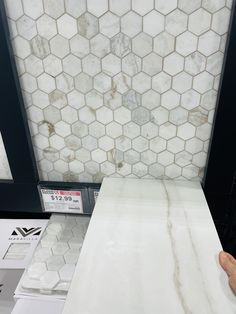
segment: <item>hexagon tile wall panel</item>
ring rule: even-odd
[[[230,15],[231,1],[219,0],[73,0],[5,0],[14,51],[40,173],[41,179],[50,180],[100,182],[103,176],[119,176],[149,178],[159,178],[164,176],[171,178],[200,179],[203,173],[207,152]]]

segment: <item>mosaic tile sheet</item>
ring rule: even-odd
[[[67,294],[77,261],[79,257],[83,242],[86,233],[90,218],[76,215],[71,215],[53,214],[50,219],[47,227],[36,249],[31,262],[20,281],[19,287],[17,294],[21,293],[29,295],[33,294],[50,295],[57,295],[63,298]]]
[[[100,1],[92,0],[54,0],[5,0],[12,41],[27,112],[41,179],[48,180],[100,182],[104,176],[151,178],[167,177],[172,178],[197,179],[203,176],[221,71],[232,1],[227,0],[104,0]]]

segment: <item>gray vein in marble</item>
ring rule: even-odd
[[[131,46],[130,39],[126,36],[124,34],[120,33],[120,34],[114,37],[111,41],[111,49],[113,53],[120,57],[122,57],[128,54],[131,50]]]
[[[184,313],[187,314],[191,313],[185,302],[185,300],[181,290],[180,272],[178,259],[176,251],[175,243],[174,238],[172,232],[172,223],[170,220],[171,213],[170,209],[171,207],[171,203],[167,189],[167,188],[163,179],[162,181],[163,185],[166,196],[167,204],[167,229],[170,240],[174,262],[174,274],[173,274],[175,289],[182,307]]]
[[[215,261],[215,257],[221,248],[208,208],[199,184],[168,181],[148,181],[129,179],[106,179],[97,203],[75,275],[71,285],[64,312],[70,314],[76,309],[81,313],[100,314],[108,313],[147,314],[151,313],[210,314],[235,313],[235,300],[228,297],[234,297],[227,283],[227,277]],[[94,256],[101,264],[101,268],[88,270],[88,263],[91,267]],[[91,288],[90,295],[84,292]]]
[[[181,289],[180,270],[179,266],[178,257],[176,251],[176,249],[174,237],[172,231],[172,222],[170,221],[171,213],[171,203],[168,191],[165,183],[163,179],[162,181],[165,192],[167,200],[167,225],[168,233],[170,238],[173,255],[175,263],[174,280],[176,291],[178,295],[185,313],[193,313],[188,308],[185,302]],[[185,217],[187,230],[189,237],[193,253],[195,257],[196,267],[197,271],[199,272],[203,288],[204,288],[204,295],[206,298],[207,302],[209,306],[209,313],[214,313],[207,289],[206,288],[206,283],[200,266],[199,257],[195,246],[194,243],[191,230],[189,226],[187,214],[185,208],[183,208],[184,216]]]
[[[200,274],[201,282],[202,280],[202,285],[204,288],[204,295],[206,296],[207,302],[212,313],[214,313],[210,299],[208,293],[206,286],[206,282],[205,282],[204,278],[200,265],[199,257],[195,246],[194,243],[191,230],[189,227],[187,214],[185,209],[183,206],[183,210],[186,222],[187,222],[187,232],[188,232],[191,245],[195,258],[196,263],[197,265],[197,269]]]
[[[138,57],[131,53],[132,54],[127,55],[126,59],[126,63],[129,68],[129,71],[132,72],[133,75],[138,73],[141,69],[141,64],[140,60],[138,63]]]
[[[130,89],[130,87],[127,81],[127,80],[126,76],[122,74],[122,78],[124,85],[128,88],[126,89]]]

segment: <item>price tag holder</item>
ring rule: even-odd
[[[82,214],[88,214],[88,197],[87,188],[83,188],[77,187],[79,188],[64,186],[53,186],[39,185],[39,189],[41,201],[43,208],[45,212],[73,213]]]
[[[89,199],[91,211],[92,212],[96,203],[97,199],[99,195],[100,189],[100,185],[97,184],[96,186],[95,184],[91,187],[89,187],[88,191],[89,197]]]

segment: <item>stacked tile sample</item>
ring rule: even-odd
[[[27,295],[36,294],[34,293],[43,294],[59,295],[62,297],[66,295],[69,288],[72,277],[74,273],[76,263],[77,263],[83,243],[84,237],[86,233],[90,218],[73,215],[65,215],[53,214],[40,242],[33,256],[32,261],[25,272],[20,282],[17,294],[22,293]]]
[[[104,176],[151,178],[167,177],[172,178],[197,179],[203,175],[211,130],[226,41],[232,1],[228,0],[101,0],[31,0],[5,0],[13,47],[36,155],[41,178],[45,180],[101,182]]]

